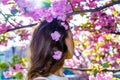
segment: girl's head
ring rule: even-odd
[[[28,72],[28,79],[31,79],[38,76],[47,76],[51,74],[53,74],[63,66],[64,62],[65,59],[70,58],[72,57],[73,53],[73,45],[72,34],[68,27],[67,28],[68,24],[65,22],[63,22],[59,20],[55,19],[51,22],[43,21],[35,30],[33,34],[32,40],[30,46],[31,55],[30,60],[31,64],[30,68]]]

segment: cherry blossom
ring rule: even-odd
[[[3,75],[6,77],[4,78],[9,78],[13,75],[8,71],[4,72],[3,71]]]
[[[53,55],[53,59],[60,60],[62,56],[62,52],[60,51],[55,51]]]
[[[59,41],[59,40],[61,36],[61,34],[57,31],[53,31],[55,32],[51,33],[51,36],[53,40],[58,41]]]

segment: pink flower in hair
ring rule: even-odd
[[[53,59],[60,60],[62,56],[62,52],[60,51],[55,51],[53,57],[52,55]]]
[[[53,31],[55,32],[51,33],[51,36],[53,40],[58,41],[59,40],[61,36],[59,32],[57,31]]]

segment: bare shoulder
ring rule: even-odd
[[[32,79],[34,80],[46,80],[46,78],[44,77],[38,77],[36,78]]]

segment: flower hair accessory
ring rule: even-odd
[[[52,55],[53,59],[60,60],[62,56],[62,52],[60,51],[55,51],[53,57]]]
[[[63,22],[60,24],[66,29],[64,30],[68,30],[68,25],[67,25]]]
[[[51,33],[51,36],[53,40],[58,41],[60,39],[61,35],[58,31],[53,31],[55,32]]]

